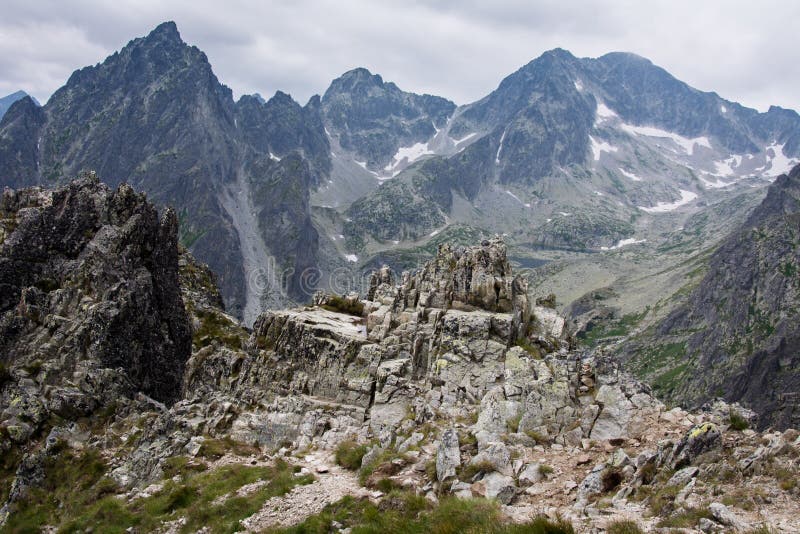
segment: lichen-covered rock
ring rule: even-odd
[[[712,423],[704,423],[690,429],[684,437],[674,447],[670,462],[673,468],[679,469],[689,465],[700,455],[713,449],[721,447],[722,443],[720,431],[716,425]]]
[[[448,428],[443,432],[436,456],[436,468],[437,480],[441,483],[456,475],[456,468],[461,465],[458,432],[453,428]]]

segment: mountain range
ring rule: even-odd
[[[717,247],[731,246],[725,237],[752,227],[752,217],[772,209],[762,203],[769,185],[800,160],[800,115],[775,106],[763,113],[687,85],[644,58],[628,53],[611,53],[598,58],[578,58],[562,49],[550,50],[502,80],[494,91],[476,102],[460,106],[440,96],[411,94],[361,67],[345,73],[304,105],[280,91],[266,101],[257,94],[236,99],[217,78],[204,52],[183,42],[175,24],[167,21],[95,66],[80,69],[41,107],[28,96],[13,103],[0,121],[0,184],[13,187],[61,185],[83,170],[92,169],[112,187],[127,182],[159,204],[176,208],[180,242],[217,273],[227,310],[250,326],[264,309],[307,302],[316,289],[361,290],[361,273],[386,264],[400,271],[431,257],[441,243],[465,244],[504,233],[511,261],[529,276],[534,291],[554,289],[577,334],[590,343],[603,341],[635,363],[634,348],[646,342],[638,334],[655,331],[667,336],[694,329],[678,315],[710,322],[704,301],[723,275]],[[696,336],[687,342],[704,370],[714,358],[730,362],[717,385],[725,397],[745,359],[707,355],[705,342]],[[685,369],[680,357],[657,369],[636,367],[655,381]],[[770,265],[798,264],[783,257],[771,258]],[[762,309],[782,314],[773,301]],[[681,392],[699,402],[702,396]],[[694,289],[707,287],[703,298]]]

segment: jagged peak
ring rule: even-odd
[[[175,22],[173,21],[165,21],[154,28],[145,38],[145,40],[160,39],[176,40],[183,43],[179,31]]]
[[[349,92],[362,87],[368,87],[385,88],[384,82],[381,76],[377,74],[372,74],[367,68],[359,67],[348,71],[332,81],[328,89],[322,99],[329,97],[331,94]]]

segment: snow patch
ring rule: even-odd
[[[269,154],[270,159],[276,161],[281,161],[281,158],[277,156],[270,151]]]
[[[633,181],[637,182],[642,180],[643,179],[639,177],[632,173],[628,172],[620,167],[619,172]]]
[[[740,166],[742,161],[742,155],[733,155],[725,160],[713,162],[715,166],[715,174],[718,176],[734,176],[736,173],[735,168]]]
[[[665,202],[659,202],[655,207],[643,207],[639,206],[638,209],[650,213],[664,213],[673,211],[691,202],[697,198],[697,194],[693,192],[685,190],[680,190],[681,199],[671,203]]]
[[[797,160],[786,157],[783,151],[785,144],[779,144],[776,142],[764,148],[767,156],[767,161],[770,165],[770,169],[764,174],[775,177],[788,172],[797,164]],[[768,155],[771,150],[774,156]]]
[[[439,230],[435,230],[428,235],[431,237],[432,237],[436,236],[439,232]]]
[[[720,111],[723,113],[727,113],[727,109],[726,106],[722,105],[720,107]]]
[[[571,213],[567,212],[558,212],[561,216],[568,217],[572,215]]]
[[[693,155],[694,149],[696,145],[708,148],[712,148],[709,139],[704,136],[690,139],[675,133],[660,129],[655,127],[645,126],[638,126],[622,123],[620,126],[621,129],[630,134],[649,137],[664,138],[669,139],[689,155]]]
[[[574,82],[574,86],[577,91],[583,91],[583,86],[580,80],[575,80]]]
[[[430,143],[417,143],[408,147],[399,147],[392,160],[383,170],[388,173],[392,173],[392,178],[401,171],[397,169],[401,164],[409,165],[422,157],[426,155],[431,155],[436,153],[430,148]]]
[[[600,161],[601,152],[605,151],[609,153],[613,152],[617,152],[618,148],[613,146],[608,143],[604,141],[599,142],[591,136],[589,136],[590,141],[594,159],[596,161]]]
[[[600,123],[618,117],[616,113],[605,105],[602,101],[598,101],[597,104],[596,117],[595,126]]]
[[[510,191],[506,190],[505,192],[521,204],[526,207],[530,207],[530,204],[528,203],[523,202],[520,198]]]
[[[358,258],[357,255],[352,254],[348,254],[344,256],[347,261],[355,263],[358,262]]]
[[[501,137],[498,149],[496,153],[495,164],[499,164],[500,162],[500,158],[503,147],[503,143],[506,135],[506,131],[504,130],[501,136]]]
[[[455,145],[458,145],[468,140],[477,135],[479,135],[475,132],[473,132],[460,139],[453,139],[451,138]]]
[[[634,238],[629,238],[618,241],[618,243],[611,247],[601,247],[601,250],[606,251],[619,249],[629,245],[632,245],[644,243],[648,240],[645,239],[637,240]]]
[[[602,192],[598,191],[594,191],[595,195],[602,197],[605,195]]]

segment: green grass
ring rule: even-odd
[[[228,436],[220,439],[212,438],[206,438],[202,443],[197,455],[199,457],[214,460],[221,458],[226,454],[231,453],[235,455],[242,456],[258,455],[261,451],[258,447],[234,440]]]
[[[337,464],[347,469],[354,471],[360,469],[363,457],[367,451],[367,445],[363,444],[359,444],[353,441],[344,441],[338,445],[335,451],[335,460]]]
[[[737,412],[731,409],[729,416],[730,428],[737,431],[742,431],[748,428],[749,424],[747,420]]]
[[[331,526],[334,521],[352,530],[353,534],[575,534],[572,526],[564,521],[552,521],[543,517],[538,517],[524,524],[510,524],[503,521],[498,503],[481,499],[458,499],[450,497],[441,500],[438,505],[431,505],[422,497],[409,492],[392,492],[378,506],[366,500],[357,500],[349,496],[327,507],[319,514],[312,516],[298,526],[270,531],[274,534],[326,534],[337,530]]]
[[[644,534],[644,532],[635,521],[629,520],[617,520],[606,525],[606,534]]]
[[[603,324],[596,324],[592,326],[585,331],[579,333],[577,337],[583,344],[589,347],[593,347],[599,344],[603,340],[608,338],[625,336],[629,334],[633,328],[641,322],[650,310],[649,307],[640,313],[635,313],[627,314],[615,321]]]
[[[200,322],[200,326],[193,332],[193,344],[196,350],[213,344],[216,342],[235,350],[240,350],[244,342],[247,338],[247,332],[236,324],[232,322],[224,315],[215,311],[197,310],[196,314]]]
[[[230,533],[241,529],[239,521],[258,511],[268,498],[286,493],[294,486],[312,482],[312,476],[296,477],[292,466],[280,461],[273,466],[228,465],[212,470],[202,470],[198,462],[176,457],[167,460],[165,472],[177,480],[167,479],[162,490],[151,496],[129,502],[118,496],[121,490],[106,474],[108,468],[98,451],[91,449],[81,453],[68,450],[45,461],[45,477],[41,485],[32,489],[26,498],[16,503],[3,532],[14,533],[39,532],[44,525],[51,525],[60,533],[84,532],[123,533],[130,527],[139,532],[152,532],[163,523],[184,517],[186,522],[179,532],[194,532],[204,526],[214,533]],[[262,480],[264,485],[242,497],[234,494],[240,487]]]

